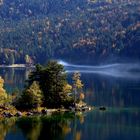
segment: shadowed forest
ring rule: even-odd
[[[124,61],[124,59],[129,60],[140,60],[140,49],[139,45],[140,41],[140,0],[71,0],[5,0],[0,0],[0,64],[4,64],[7,65],[17,63],[24,63],[28,64],[41,63],[46,63],[47,60],[51,58],[56,59],[62,59],[66,60],[70,62],[81,63],[90,63],[95,64],[107,61],[109,62]]]

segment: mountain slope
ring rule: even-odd
[[[140,41],[140,1],[138,0],[69,0],[3,0],[0,5],[0,64],[23,63],[44,63],[50,58],[61,58],[79,62],[82,61],[92,61],[93,63],[115,58],[131,57],[131,59],[140,59],[140,51],[139,47]]]

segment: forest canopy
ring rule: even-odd
[[[83,61],[89,60],[95,63],[101,62],[107,59],[120,58],[127,57],[131,59],[140,59],[140,46],[139,48],[140,40],[140,9],[139,11],[140,4],[140,0],[122,0],[124,1],[116,0],[52,0],[2,0],[0,6],[0,64],[6,64],[23,63],[31,64],[38,63],[46,63],[47,60],[51,58],[63,58],[72,61],[74,60],[78,62]]]

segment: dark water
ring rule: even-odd
[[[95,105],[97,108],[96,110],[86,113],[76,115],[72,114],[65,114],[57,115],[51,118],[45,117],[39,118],[41,117],[26,118],[22,118],[17,120],[14,118],[0,122],[0,139],[9,140],[43,140],[47,139],[56,140],[102,140],[140,140],[140,78],[138,77],[133,78],[127,77],[118,77],[94,73],[89,73],[83,72],[81,76],[85,86],[84,89],[86,97],[85,99],[87,103],[91,105]],[[17,88],[22,89],[24,81],[28,76],[30,70],[22,68],[18,69],[7,68],[0,68],[0,74],[5,80],[5,87],[8,92],[12,92]],[[107,110],[103,112],[98,110],[98,106],[100,106],[103,105],[107,107]],[[71,82],[71,73],[69,73],[68,76],[69,81]]]

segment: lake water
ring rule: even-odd
[[[84,83],[85,100],[88,104],[93,105],[97,107],[96,109],[90,112],[85,113],[76,115],[72,114],[56,114],[53,118],[49,117],[42,117],[22,118],[17,120],[13,118],[0,122],[0,139],[5,140],[43,140],[47,139],[56,140],[114,140],[140,140],[140,80],[139,73],[131,73],[129,77],[129,75],[124,76],[124,72],[121,77],[118,75],[116,76],[110,73],[110,74],[92,72],[86,71],[87,69],[81,72],[81,77]],[[0,68],[0,74],[5,80],[5,87],[9,93],[9,94],[18,88],[22,90],[24,86],[24,82],[27,78],[31,70],[23,68]],[[75,70],[73,66],[70,70],[67,66],[66,68],[69,71],[68,78],[71,83],[71,72]],[[107,107],[107,111],[99,111],[98,107],[103,105]]]

